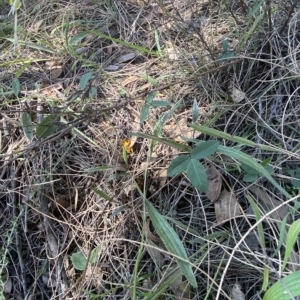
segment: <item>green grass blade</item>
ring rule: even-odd
[[[256,219],[257,223],[261,218],[262,217],[258,206],[254,200],[250,195],[247,195],[247,198],[251,205],[251,206],[253,209]],[[259,239],[260,239],[261,245],[264,249],[265,247],[265,239],[263,227],[262,222],[259,222],[257,225]]]
[[[289,300],[300,295],[300,270],[289,275],[278,281],[269,288],[265,294],[263,298],[263,300]]]
[[[159,213],[149,201],[146,201],[146,205],[150,218],[155,229],[157,233],[163,242],[168,251],[176,256],[175,258],[180,268],[182,273],[193,287],[196,288],[197,286],[197,282],[191,266],[188,262],[188,257],[184,247],[178,236],[172,227],[168,223],[164,217]],[[180,256],[183,260],[179,259]]]
[[[275,152],[281,152],[280,150],[266,145],[257,144],[254,142],[242,137],[236,136],[231,135],[221,131],[205,126],[203,126],[195,124],[187,124],[191,127],[197,131],[198,131],[205,134],[219,138],[221,138],[245,145],[252,147],[257,147],[263,150]]]
[[[283,267],[282,269],[284,270],[289,259],[293,250],[295,244],[298,238],[300,231],[300,219],[294,222],[293,222],[289,229],[287,236],[286,243],[286,249],[284,258]]]
[[[160,138],[156,136],[150,134],[146,134],[138,132],[129,132],[130,135],[139,137],[144,138],[146,138],[154,140],[170,146],[181,151],[188,152],[192,151],[190,147],[176,142],[171,140],[163,139],[165,138]]]
[[[245,164],[250,166],[256,170],[260,175],[265,177],[266,178],[284,195],[288,198],[289,198],[293,197],[275,181],[268,171],[255,160],[255,159],[239,150],[223,146],[219,146],[217,152],[223,154],[227,155],[227,156],[235,159]]]
[[[97,36],[101,37],[114,42],[118,44],[121,44],[126,46],[132,49],[137,50],[143,53],[146,53],[152,55],[159,56],[159,52],[155,51],[152,51],[144,47],[136,45],[132,43],[128,42],[116,38],[110,37],[112,36],[107,35],[95,30],[90,30],[92,31],[87,31],[87,33],[93,34]]]

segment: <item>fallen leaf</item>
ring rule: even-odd
[[[239,283],[235,283],[232,288],[232,295],[231,300],[245,300],[245,296],[241,289],[241,287]]]
[[[219,224],[231,218],[241,215],[239,204],[235,196],[231,193],[226,190],[223,190],[220,195],[218,201],[216,201],[214,205],[217,223]]]
[[[194,129],[190,127],[187,126],[188,121],[184,118],[181,118],[175,125],[174,123],[172,124],[165,125],[163,129],[165,132],[167,137],[168,137],[178,142],[183,142],[184,140],[180,137],[182,136],[189,139],[189,138],[193,138],[194,133]]]
[[[60,67],[58,67],[51,69],[50,74],[50,79],[57,79],[62,73],[63,69],[60,65]]]
[[[186,299],[193,299],[191,291],[192,291],[191,285],[186,281],[183,281],[182,273],[180,269],[174,264],[172,264],[169,268],[167,272],[167,276],[168,280],[172,280],[173,277],[175,279],[170,283],[170,287],[173,292],[175,296],[174,298],[175,300]]]
[[[217,201],[220,195],[222,186],[222,179],[219,173],[216,169],[215,167],[211,166],[208,168],[207,168],[206,172],[208,179],[208,187],[206,193],[206,195],[211,202],[214,203]]]
[[[133,150],[132,143],[130,139],[126,139],[122,140],[122,144],[121,142],[122,148],[124,148],[125,149],[128,154],[129,152],[129,154],[134,152]]]
[[[149,218],[146,222],[145,235],[146,237],[154,242],[161,242],[161,239],[153,235],[153,234],[150,229],[150,220]]]
[[[231,96],[234,102],[237,103],[242,102],[240,101],[244,100],[245,96],[245,93],[238,89],[234,87],[233,87],[232,91]]]
[[[135,58],[136,57],[136,53],[134,52],[129,52],[131,53],[127,53],[120,56],[116,59],[116,63],[124,63],[129,61]]]
[[[122,80],[121,85],[124,87],[129,84],[140,79],[140,77],[136,75],[131,75],[133,76],[126,77],[126,78]]]
[[[261,207],[262,205],[266,213],[276,207],[278,207],[278,209],[270,215],[270,219],[272,219],[276,221],[281,222],[288,213],[288,207],[287,205],[281,206],[283,202],[274,199],[266,193],[266,192],[259,188],[254,186],[250,186],[249,189],[257,198],[260,201]],[[289,217],[287,221],[289,223],[291,222],[291,218]]]

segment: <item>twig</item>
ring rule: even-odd
[[[292,4],[292,5],[289,11],[288,16],[286,20],[283,25],[279,31],[279,34],[282,34],[283,31],[287,25],[294,10],[294,9],[299,1],[297,0]]]

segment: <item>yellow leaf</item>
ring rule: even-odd
[[[124,139],[121,144],[124,149],[125,149],[127,153],[133,153],[133,149],[131,140],[129,139]]]

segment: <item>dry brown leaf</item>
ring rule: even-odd
[[[159,250],[157,245],[150,239],[148,239],[145,245],[146,250],[147,250],[151,257],[154,263],[155,262],[159,268],[160,267],[165,263],[166,259],[163,253]]]
[[[232,296],[231,300],[245,300],[245,296],[241,289],[241,287],[239,283],[235,283],[232,288]]]
[[[216,201],[214,205],[217,223],[219,224],[231,218],[241,215],[241,212],[238,201],[234,195],[226,190],[223,190],[220,195],[218,201]]]
[[[176,123],[177,124],[172,124],[166,125],[164,126],[164,130],[167,136],[168,137],[178,142],[183,142],[184,140],[179,136],[183,136],[186,138],[193,138],[194,131],[193,128],[187,126],[188,121],[184,118],[183,118]]]
[[[287,205],[281,206],[283,202],[274,199],[266,193],[266,192],[259,188],[254,186],[250,186],[249,189],[257,198],[260,201],[263,208],[267,210],[266,212],[270,211],[276,207],[278,207],[278,209],[270,215],[271,218],[279,222],[281,222],[286,215],[288,214],[288,207]],[[292,218],[288,218],[287,222],[290,223],[291,219]],[[268,207],[266,209],[265,205],[266,206]]]
[[[245,93],[240,90],[237,88],[233,87],[231,95],[232,98],[235,103],[238,103],[245,99]]]
[[[136,53],[134,52],[129,52],[131,53],[127,53],[120,56],[116,59],[116,63],[124,63],[129,61],[135,58],[136,57]]]
[[[208,187],[206,193],[206,195],[211,202],[214,203],[217,201],[220,195],[221,190],[222,186],[222,179],[218,171],[212,166],[210,166],[206,171],[208,179]]]
[[[182,278],[182,273],[180,269],[175,265],[177,264],[172,264],[169,268],[167,272],[168,276],[167,274],[168,279],[171,278],[177,278],[174,281],[170,283],[170,287],[174,294],[176,300],[185,299],[193,299],[191,286],[190,285],[187,281],[183,281]]]
[[[57,79],[62,73],[63,69],[60,65],[60,67],[58,67],[51,69],[50,74],[50,79]]]
[[[161,242],[161,239],[153,235],[150,229],[150,220],[149,218],[146,222],[145,235],[146,237],[154,242]]]
[[[127,85],[140,79],[140,77],[136,75],[131,75],[133,76],[126,77],[126,78],[122,80],[121,85],[124,87]]]

